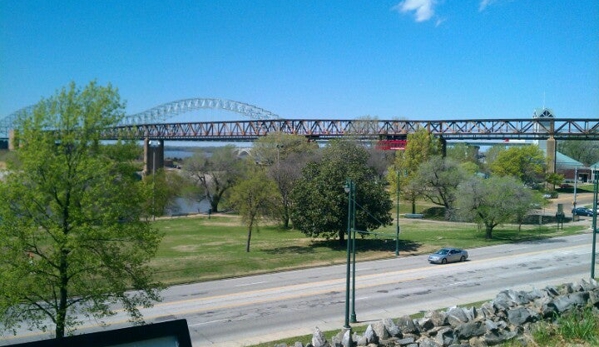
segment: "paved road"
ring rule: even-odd
[[[494,246],[470,250],[471,260],[461,263],[442,265],[427,264],[426,256],[401,257],[396,259],[358,263],[356,274],[356,313],[359,323],[375,322],[383,318],[395,318],[405,314],[492,299],[502,289],[530,290],[534,287],[542,288],[548,285],[576,281],[590,276],[592,233],[513,245]],[[324,330],[340,330],[344,322],[346,276],[345,265],[318,268],[171,287],[164,294],[164,301],[153,308],[143,311],[148,323],[178,318],[187,318],[194,346],[242,346],[292,336],[311,334],[316,326]],[[27,339],[39,339],[40,335],[21,333],[19,339],[0,339],[0,344],[14,343]],[[126,320],[121,314],[106,322],[119,326]],[[95,324],[91,323],[80,331],[96,330]]]
[[[549,200],[549,205],[544,209],[546,214],[550,215],[554,215],[557,211],[557,205],[562,203],[564,212],[567,216],[571,217],[571,212],[573,208],[573,204],[574,198],[573,194],[569,193],[560,193],[558,198]],[[593,201],[593,193],[584,191],[582,193],[578,192],[576,198],[577,206],[580,207],[591,205]]]

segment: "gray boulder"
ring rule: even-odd
[[[383,321],[380,321],[375,323],[371,326],[376,336],[379,340],[381,339],[385,340],[389,338],[391,336],[390,335],[387,330]]]
[[[427,337],[423,337],[417,341],[419,347],[442,347],[443,345],[437,343],[434,339]]]
[[[536,320],[531,311],[524,307],[520,307],[508,310],[508,321],[514,325],[519,326],[525,323],[532,322]]]
[[[418,333],[419,331],[418,327],[416,325],[413,320],[409,316],[405,315],[397,319],[396,323],[399,328],[403,334],[405,334]]]
[[[435,337],[435,340],[439,345],[444,346],[448,346],[456,342],[457,339],[455,338],[454,334],[454,330],[449,327],[442,329],[438,331]]]
[[[589,297],[589,292],[578,292],[580,293],[575,293],[564,296],[559,297],[554,299],[553,302],[558,312],[561,313],[568,311],[576,307],[581,307],[585,305]]]
[[[378,343],[378,337],[373,328],[372,325],[369,325],[366,330],[363,336],[367,345],[372,343],[374,344]]]
[[[480,321],[473,321],[469,322],[460,325],[460,326],[456,327],[455,332],[457,338],[462,339],[469,339],[472,337],[484,335],[486,331],[486,326]]]
[[[401,331],[399,327],[390,319],[383,319],[382,322],[386,330],[390,336],[397,337],[401,337]]]
[[[324,333],[317,327],[316,326],[312,339],[312,345],[315,347],[330,347],[330,346],[324,335]]]
[[[341,345],[344,347],[351,347],[353,346],[353,342],[351,334],[351,329],[346,329],[343,334]]]
[[[452,327],[456,327],[461,324],[465,323],[471,320],[468,316],[464,309],[457,307],[453,307],[447,310],[447,321]]]
[[[484,340],[488,346],[493,346],[501,344],[517,336],[517,333],[503,330],[499,331],[495,331],[486,333],[483,338]]]
[[[434,310],[436,311],[429,311],[425,316],[425,318],[431,319],[430,320],[435,327],[442,326],[446,324],[446,320],[447,318],[446,313],[439,311]]]

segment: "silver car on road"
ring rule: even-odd
[[[443,264],[451,262],[460,262],[465,261],[468,257],[468,253],[466,250],[455,248],[446,247],[441,249],[434,253],[428,256],[428,261],[431,263]]]

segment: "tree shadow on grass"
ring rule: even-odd
[[[396,244],[395,240],[386,239],[362,238],[358,237],[355,241],[357,252],[372,251],[395,252],[396,248]],[[312,243],[314,247],[324,247],[329,248],[332,250],[342,251],[347,249],[347,244],[345,240],[342,244],[337,240],[323,240],[321,241],[313,241]],[[399,252],[412,252],[416,251],[423,245],[418,242],[403,240],[399,240]]]
[[[346,251],[347,247],[346,240],[342,244],[337,240],[313,240],[309,245],[303,246],[287,246],[277,247],[265,250],[262,251],[267,254],[310,254],[315,253],[316,248],[327,248],[333,251]],[[358,238],[356,241],[356,248],[357,252],[372,251],[391,252],[395,252],[396,248],[395,240],[383,239]],[[417,251],[422,244],[417,242],[402,240],[399,241],[399,252],[412,252]]]

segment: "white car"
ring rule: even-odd
[[[443,264],[451,262],[460,262],[465,261],[468,257],[468,252],[462,249],[454,248],[443,248],[432,254],[428,256],[428,261],[431,263],[437,263]]]

